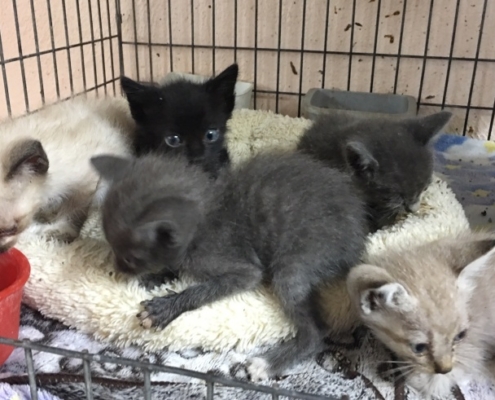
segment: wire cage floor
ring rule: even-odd
[[[38,400],[38,389],[37,376],[33,361],[33,352],[43,352],[82,360],[84,371],[85,398],[89,400],[93,399],[91,367],[91,362],[96,361],[116,365],[126,365],[139,369],[142,373],[142,382],[136,384],[142,387],[143,399],[152,400],[153,389],[150,377],[150,372],[161,372],[193,378],[203,382],[205,386],[205,399],[210,400],[215,399],[215,387],[222,386],[237,388],[254,393],[270,395],[270,398],[275,400],[290,399],[313,400],[336,400],[338,398],[304,393],[273,387],[256,385],[248,382],[231,380],[223,377],[170,366],[154,364],[120,357],[114,357],[88,353],[87,351],[76,351],[42,345],[26,340],[14,340],[0,337],[0,344],[11,346],[24,349],[31,399]]]

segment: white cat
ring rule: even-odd
[[[98,186],[99,177],[90,165],[89,159],[95,155],[107,153],[126,155],[130,153],[134,123],[124,98],[89,99],[81,97],[49,106],[37,112],[20,118],[4,121],[0,125],[0,251],[5,251],[14,246],[20,234],[28,228],[34,233],[43,233],[51,237],[70,241],[77,237],[96,194],[95,201],[101,201],[105,189],[103,185]]]
[[[451,391],[452,386],[469,377],[483,376],[495,380],[494,358],[495,354],[495,298],[492,291],[495,286],[495,234],[467,233],[454,238],[446,238],[400,252],[390,252],[386,255],[371,260],[372,265],[361,265],[351,270],[347,281],[349,293],[363,323],[370,328],[376,338],[386,345],[400,360],[397,364],[397,372],[405,377],[407,384],[419,391],[425,397],[443,397]]]

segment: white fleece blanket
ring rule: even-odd
[[[150,293],[138,285],[138,281],[114,274],[110,250],[102,237],[98,213],[94,212],[85,226],[81,238],[70,244],[46,241],[42,238],[25,235],[17,246],[29,258],[33,271],[25,289],[25,302],[39,310],[44,314],[99,339],[110,341],[119,346],[137,345],[151,351],[167,348],[174,350],[199,347],[208,350],[225,351],[229,349],[244,351],[275,343],[292,335],[293,329],[277,305],[276,301],[265,288],[237,295],[184,314],[163,330],[146,330],[140,327],[136,314],[140,311],[140,302],[154,295],[167,294],[167,289],[180,290],[187,286],[188,282],[175,282],[161,287]],[[377,253],[388,247],[409,246],[468,229],[468,224],[461,206],[445,183],[436,179],[425,193],[421,210],[387,230],[380,231],[370,237],[367,249],[368,253]],[[304,119],[296,119],[261,111],[241,110],[235,112],[230,124],[229,147],[234,164],[264,149],[276,147],[293,148],[300,134],[310,122]]]

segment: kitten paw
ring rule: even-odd
[[[266,380],[270,378],[269,366],[266,360],[260,357],[254,357],[248,362],[247,369],[248,374],[249,378],[252,382],[258,382]]]
[[[140,302],[144,309],[144,310],[137,315],[137,317],[141,322],[141,326],[146,329],[149,329],[153,327],[164,328],[177,318],[181,313],[177,308],[176,301],[179,294],[172,294],[165,297],[156,297],[150,300]]]

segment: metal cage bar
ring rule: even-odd
[[[466,114],[464,122],[463,134],[465,135],[467,127],[469,120],[469,114],[472,107],[471,106],[476,76],[481,45],[483,34],[484,25],[487,6],[488,0],[484,0],[483,7],[480,24],[476,49],[476,53],[473,68],[473,70],[468,99],[467,103]]]
[[[322,396],[267,386],[257,385],[248,382],[229,379],[221,376],[189,370],[181,368],[155,364],[125,358],[108,356],[53,347],[43,345],[25,340],[16,340],[0,337],[0,344],[24,349],[32,399],[37,399],[37,392],[36,373],[33,360],[32,351],[40,352],[68,357],[83,361],[84,369],[84,379],[87,399],[92,399],[92,386],[90,365],[91,361],[103,362],[110,364],[130,366],[143,371],[143,391],[146,400],[151,398],[151,392],[152,388],[150,376],[150,372],[159,372],[199,379],[205,383],[207,391],[207,398],[214,399],[214,386],[218,385],[272,395],[272,399],[278,396],[284,396],[292,399],[311,400],[338,400],[334,397]]]
[[[58,64],[55,50],[52,53],[52,58],[54,71],[57,99],[60,99],[60,86],[58,70]],[[49,22],[50,32],[50,38],[52,50],[56,47],[55,42],[53,28],[53,21],[52,10],[51,5],[49,0],[47,0],[47,9]],[[65,3],[64,6],[65,8]],[[70,66],[70,61],[69,64]]]
[[[23,51],[19,20],[18,13],[17,2],[16,0],[12,0],[12,2],[14,13],[15,27],[17,36],[19,56],[21,57],[20,64],[22,80],[23,90],[24,96],[25,108],[28,113],[30,110],[30,105],[28,93],[27,89],[26,76],[24,61],[22,58]]]
[[[76,3],[75,13],[68,13],[66,2],[55,3],[49,0],[39,5],[33,0],[28,0],[30,11],[28,19],[25,8],[18,10],[19,0],[7,0],[12,10],[13,28],[2,27],[0,34],[0,75],[5,99],[0,117],[32,111],[40,107],[37,99],[41,98],[41,103],[57,101],[69,93],[75,95],[101,89],[107,94],[120,92],[115,81],[124,73],[138,80],[159,80],[157,64],[161,59],[153,57],[153,48],[165,47],[169,53],[168,68],[171,72],[180,65],[190,65],[188,72],[206,74],[224,68],[224,50],[232,51],[234,60],[245,66],[247,56],[253,66],[252,70],[241,69],[241,79],[255,83],[253,107],[267,107],[277,112],[301,115],[303,91],[312,72],[321,74],[319,87],[339,87],[343,89],[363,88],[359,80],[368,82],[364,90],[383,91],[385,79],[390,81],[390,91],[416,95],[418,111],[423,106],[452,109],[463,119],[459,129],[463,134],[482,115],[485,121],[486,138],[491,138],[495,119],[495,93],[479,93],[493,90],[490,85],[479,85],[484,71],[495,64],[495,54],[483,48],[483,37],[494,29],[484,23],[494,4],[495,0],[475,0],[471,6],[482,12],[481,25],[475,28],[472,52],[459,51],[459,41],[465,33],[461,34],[461,7],[467,7],[459,0],[447,4],[446,0],[432,0],[422,5],[425,12],[425,43],[422,51],[411,51],[409,20],[415,11],[404,1],[394,14],[386,15],[381,0],[366,3],[374,11],[363,14],[364,3],[346,2],[347,15],[342,22],[335,16],[344,2],[325,0],[311,1],[295,0],[294,6],[282,0],[262,4],[273,8],[275,20],[268,28],[273,30],[274,41],[269,46],[257,36],[268,29],[259,14],[261,5],[258,0],[249,0],[254,20],[240,25],[239,2],[234,0],[231,18],[234,30],[231,45],[219,40],[226,16],[223,0],[211,0],[208,13],[203,15],[196,1],[181,2],[172,0],[89,0]],[[439,42],[431,34],[437,27],[436,21],[444,5],[450,7],[453,13],[447,28],[444,52],[430,49],[430,41]],[[465,99],[448,92],[459,68],[469,68],[469,61],[474,64]],[[446,72],[440,78],[439,101],[431,101],[431,96],[422,97],[425,85],[430,86],[431,74],[438,62],[445,62]],[[383,43],[385,18],[400,15],[395,21],[398,34],[394,50]],[[290,57],[299,57],[299,76],[288,83],[284,70]],[[348,24],[345,47],[337,46],[333,39],[338,23]],[[191,26],[180,26],[181,32],[175,32],[174,18],[185,10]],[[316,37],[313,27],[314,7],[320,7],[320,38]],[[360,61],[367,60],[371,75],[356,74],[358,56]],[[389,77],[383,77],[382,64],[379,59],[389,60],[395,72]],[[368,27],[369,40],[366,47],[355,45],[362,42],[361,31],[363,21]],[[212,64],[199,63],[199,51],[211,50]],[[6,54],[6,42],[10,47],[12,35],[16,36],[18,52]],[[296,18],[302,25],[300,36],[291,31],[290,20]],[[418,60],[420,67],[415,78],[407,76],[407,69]],[[274,73],[273,87],[263,86],[265,73]],[[19,79],[14,86],[19,90],[14,93],[10,80],[15,66]],[[274,64],[265,63],[261,53],[274,54]],[[32,45],[23,33],[27,24],[31,25]],[[334,68],[346,70],[340,81],[335,80]],[[39,83],[39,94],[32,91],[33,75]],[[162,18],[151,18],[157,8],[164,9]],[[154,32],[164,31],[166,38],[158,41]],[[253,38],[254,44],[245,44],[246,32]],[[210,44],[204,44],[205,31],[211,38]],[[319,66],[315,66],[314,55],[320,56]],[[46,18],[48,27],[40,37]],[[260,96],[274,100],[260,102]],[[61,52],[66,53],[66,59],[59,58]],[[313,46],[311,41],[319,41],[319,46]],[[46,55],[50,56],[52,62],[47,64]],[[343,58],[348,65],[338,64]],[[51,75],[55,85],[46,77]],[[154,26],[159,19],[162,26]],[[200,21],[206,15],[207,23]]]

